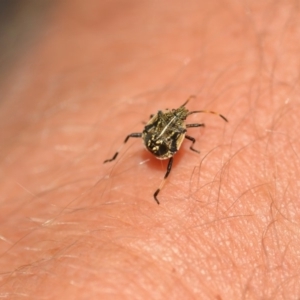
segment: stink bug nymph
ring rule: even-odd
[[[157,114],[151,116],[142,133],[132,133],[127,136],[124,141],[124,145],[130,137],[137,138],[142,138],[146,149],[154,155],[158,159],[162,160],[169,159],[166,173],[163,181],[157,190],[155,191],[154,196],[155,201],[159,204],[157,197],[158,193],[159,193],[164,182],[168,176],[171,170],[173,161],[173,157],[180,148],[184,139],[189,139],[192,143],[189,149],[197,153],[201,152],[193,148],[196,139],[186,134],[187,128],[198,127],[203,127],[206,125],[202,123],[186,124],[185,121],[188,116],[195,113],[208,113],[217,115],[227,122],[229,121],[222,115],[213,111],[199,110],[201,111],[189,111],[185,106],[193,96],[192,96],[182,105],[176,109],[162,111],[158,111]],[[120,151],[117,151],[112,158],[104,161],[104,163],[112,161],[116,159]]]

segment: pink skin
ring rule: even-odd
[[[299,17],[296,2],[290,1],[204,1],[104,1],[69,1],[57,6],[37,40],[9,72],[1,85],[0,134],[1,154],[0,181],[1,199],[0,229],[1,268],[0,295],[12,299],[297,299],[300,295],[299,275],[300,255],[299,225],[300,215],[299,188],[299,70],[300,60]],[[190,142],[186,140],[175,157],[172,171],[160,193],[160,207],[154,202],[153,195],[165,173],[167,162],[158,160],[145,150],[141,140],[129,140],[116,161],[103,165],[104,160],[111,157],[130,132],[141,132],[150,115],[160,109],[179,107],[192,94],[198,96],[189,102],[188,110],[208,109],[223,113],[229,120],[229,124],[212,115],[190,115],[189,123],[205,123],[207,128],[190,128],[187,133],[196,138],[195,148],[201,150],[200,155],[189,150]]]

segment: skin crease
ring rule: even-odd
[[[89,1],[84,3],[80,1],[67,1],[56,7],[36,42],[15,64],[1,84],[0,135],[1,150],[0,185],[1,194],[0,235],[0,296],[5,299],[264,299],[300,299],[299,275],[300,251],[299,228],[300,213],[299,196],[299,47],[299,7],[296,1],[172,1],[172,5],[163,1]],[[188,123],[205,122],[206,128],[190,128],[188,134],[196,138],[195,148],[201,151],[200,155],[189,150],[190,141],[186,140],[175,157],[172,171],[159,195],[160,205],[155,204],[153,196],[166,171],[167,161],[158,161],[145,150],[140,139],[129,139],[116,161],[104,165],[102,161],[112,157],[127,135],[133,132],[141,132],[150,115],[161,109],[179,107],[192,94],[197,96],[186,107],[191,110],[210,109],[221,113],[229,119],[229,124],[214,115],[197,114],[190,116]]]

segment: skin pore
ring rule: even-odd
[[[299,224],[300,216],[299,193],[299,76],[300,30],[299,7],[297,1],[181,1],[90,1],[67,1],[57,5],[35,43],[14,65],[1,82],[0,125],[1,160],[0,175],[1,204],[0,225],[0,296],[9,299],[279,299],[298,299],[300,295],[299,275],[300,251]],[[130,139],[114,162],[103,164],[104,160],[112,157],[127,135],[133,132],[141,132],[150,115],[160,110],[179,107],[191,94],[197,97],[188,103],[188,110],[214,110],[228,118],[229,124],[210,114],[190,115],[188,123],[205,123],[206,128],[189,128],[189,135],[197,140],[194,147],[202,152],[198,154],[189,150],[190,141],[186,140],[174,158],[173,169],[159,196],[160,206],[152,198],[166,171],[167,161],[159,161],[146,151],[140,139]]]

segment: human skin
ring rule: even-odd
[[[299,273],[300,255],[299,222],[300,218],[299,191],[299,85],[300,21],[298,3],[290,1],[248,2],[226,1],[92,1],[71,1],[58,5],[36,42],[7,75],[1,86],[0,129],[1,156],[0,191],[0,263],[1,269],[0,296],[11,299],[300,299]],[[168,162],[157,160],[146,151],[140,139],[129,139],[114,162],[103,164],[104,160],[112,157],[129,133],[141,132],[150,115],[160,109],[177,108],[192,94],[197,96],[186,105],[189,110],[209,109],[220,112],[229,119],[229,124],[213,114],[195,114],[189,118],[188,123],[204,122],[207,127],[190,129],[188,134],[196,138],[195,148],[201,151],[199,155],[189,150],[190,141],[186,140],[174,158],[173,168],[159,195],[160,206],[154,201],[153,194],[161,182]]]

